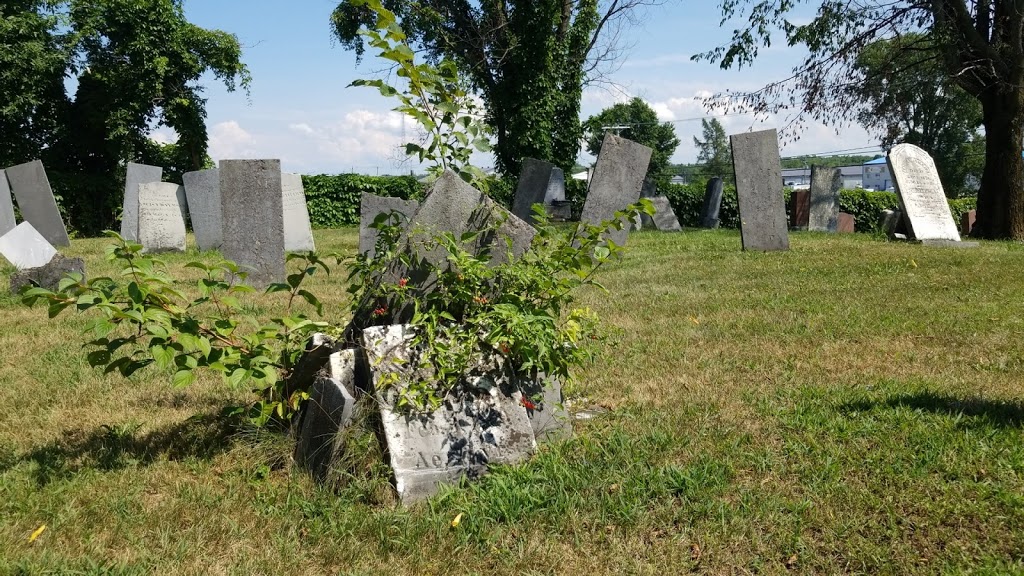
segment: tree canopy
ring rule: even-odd
[[[605,133],[612,127],[623,137],[652,148],[653,152],[648,169],[647,177],[657,182],[667,182],[669,177],[668,170],[670,158],[681,141],[676,137],[674,126],[668,122],[659,122],[656,112],[641,98],[635,97],[626,103],[618,103],[587,119],[583,125],[586,142],[587,151],[595,156],[599,155]]]
[[[716,118],[702,120],[702,141],[695,136],[693,140],[698,152],[697,161],[701,168],[700,173],[707,178],[720,177],[728,181],[733,180],[733,172],[731,147],[723,126]]]

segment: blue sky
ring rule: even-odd
[[[328,20],[336,0],[305,0],[283,3],[278,0],[185,0],[186,16],[195,24],[236,34],[244,47],[244,59],[254,77],[249,99],[240,91],[229,93],[211,79],[206,85],[211,154],[217,160],[227,158],[281,158],[284,170],[305,173],[335,173],[353,171],[369,174],[401,173],[420,168],[404,159],[397,146],[416,137],[413,125],[389,109],[395,104],[370,88],[346,88],[353,79],[372,76],[382,65],[369,56],[357,67],[354,56],[333,43]],[[754,67],[737,71],[723,71],[713,64],[690,62],[690,56],[725,42],[738,22],[719,27],[718,2],[711,0],[670,0],[665,6],[646,9],[640,25],[625,30],[621,39],[629,48],[619,67],[608,76],[611,83],[586,89],[582,103],[584,119],[615,103],[638,95],[648,102],[664,121],[674,121],[681,143],[673,159],[676,163],[695,161],[694,136],[699,136],[701,121],[690,119],[709,116],[699,97],[726,90],[747,91],[787,77],[790,69],[800,61],[802,52],[778,44],[763,52]],[[783,156],[871,147],[878,143],[858,126],[846,126],[837,134],[835,128],[810,123],[797,141],[783,144]],[[783,127],[783,117],[728,116],[719,118],[728,133]],[[171,141],[175,136],[163,128],[154,137]],[[593,159],[581,152],[580,162],[586,163]],[[487,166],[487,157],[476,161]]]

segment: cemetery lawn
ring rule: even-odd
[[[789,253],[742,253],[737,232],[633,234],[628,255],[599,276],[609,292],[589,291],[583,300],[604,317],[612,337],[571,390],[578,406],[600,405],[608,412],[578,424],[574,440],[547,448],[523,466],[500,468],[474,486],[446,490],[427,504],[400,509],[372,477],[350,483],[339,495],[316,487],[303,472],[288,467],[288,442],[272,435],[236,434],[218,416],[224,407],[245,398],[208,375],[188,389],[172,389],[169,374],[149,369],[126,380],[88,367],[80,347],[89,317],[70,314],[48,321],[45,309],[25,309],[3,288],[0,311],[0,573],[231,574],[602,574],[960,573],[1024,573],[1024,245],[986,242],[973,251],[887,243],[867,235],[792,234]],[[316,277],[311,288],[327,303],[328,319],[344,322],[344,269],[330,278]],[[75,240],[67,255],[85,257],[90,274],[113,274],[103,257],[106,239]],[[358,233],[354,229],[316,231],[320,249],[353,253]],[[261,318],[281,307],[281,298],[260,296],[248,310]],[[165,257],[182,278],[196,277],[183,263],[209,254]]]

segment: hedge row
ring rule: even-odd
[[[328,175],[302,176],[302,179],[312,226],[318,228],[331,228],[358,225],[360,200],[363,193],[368,192],[381,196],[398,197],[404,199],[421,199],[426,187],[413,176],[366,176],[355,174],[342,174],[340,175]]]

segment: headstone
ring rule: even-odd
[[[734,167],[741,224],[742,245],[744,250],[776,251],[789,249],[789,243],[785,209],[782,191],[781,164],[779,153],[777,131],[771,130],[739,134],[730,137],[732,147]]]
[[[719,227],[719,216],[723,192],[723,182],[721,178],[715,177],[708,181],[704,198],[701,214],[700,227],[707,229],[715,229]]]
[[[370,226],[380,214],[394,213],[401,222],[396,222],[405,228],[420,205],[416,200],[404,200],[400,198],[379,196],[364,192],[361,197],[360,210],[359,252],[373,258],[375,253],[378,230]]]
[[[552,181],[553,173],[556,167],[548,162],[531,158],[524,158],[522,168],[513,203],[512,213],[527,223],[533,223],[532,206],[537,203],[544,204]]]
[[[301,175],[289,173],[282,173],[282,200],[284,223],[285,249],[290,252],[303,252],[315,250],[309,215]]]
[[[961,236],[970,236],[976,221],[976,210],[971,210],[961,215]]]
[[[550,174],[550,177],[544,199],[544,203],[547,205],[565,201],[565,179],[564,172],[561,168],[553,167]]]
[[[0,237],[16,227],[16,220],[9,186],[5,170],[0,170]]]
[[[399,497],[404,504],[433,496],[440,484],[453,483],[464,477],[476,478],[485,473],[489,464],[516,464],[529,456],[536,450],[536,442],[521,394],[495,381],[488,391],[481,386],[483,378],[476,380],[478,390],[470,391],[468,386],[447,395],[441,406],[429,413],[403,412],[396,407],[397,396],[402,387],[418,376],[416,352],[411,348],[412,333],[408,326],[396,325],[368,328],[364,333],[364,345],[369,365],[375,367],[372,374],[374,390],[385,379],[397,378],[397,383],[376,393],[381,412],[384,435]]]
[[[33,226],[30,222],[23,222],[0,238],[0,253],[13,265],[19,270],[27,270],[44,266],[52,260],[57,253],[54,247]]]
[[[524,396],[523,404],[526,410],[537,443],[546,443],[559,441],[571,438],[573,429],[570,416],[565,408],[560,381],[556,378],[549,379],[539,378],[535,381],[521,386]]]
[[[226,259],[233,261],[249,273],[246,281],[253,286],[262,287],[271,283],[285,281],[285,253],[280,160],[220,160],[220,183],[221,211],[223,226],[221,252]]]
[[[902,213],[898,210],[884,210],[882,213],[882,221],[881,225],[882,229],[890,240],[907,240],[903,222]]]
[[[682,229],[680,225],[669,200],[666,196],[657,196],[649,198],[654,206],[656,212],[652,217],[645,214],[641,214],[642,221],[645,228],[654,228],[660,231],[667,232],[681,231]]]
[[[818,166],[812,166],[811,171],[810,206],[809,213],[808,230],[818,232],[836,232],[838,225],[839,203],[839,195],[842,185],[841,169]]]
[[[320,481],[326,480],[343,447],[343,433],[355,416],[355,386],[357,354],[355,349],[348,349],[331,354],[328,367],[316,379],[310,390],[310,396],[301,414],[295,451],[295,460],[311,472]]]
[[[810,192],[807,190],[795,190],[791,192],[790,207],[791,220],[790,227],[797,230],[807,230],[809,222],[810,200]]]
[[[648,179],[643,182],[641,190],[641,198],[653,198],[658,196],[657,186],[652,180]]]
[[[186,229],[178,201],[180,186],[172,183],[156,182],[139,184],[137,197],[138,205],[136,215],[138,230],[136,234],[137,242],[144,247],[144,251],[150,253],[171,251],[182,252],[186,250]]]
[[[918,240],[945,240],[960,241],[960,236],[954,221],[933,160],[925,151],[911,144],[899,144],[890,150],[887,157],[890,172],[893,177],[898,199],[911,236]]]
[[[317,375],[328,363],[337,346],[333,338],[321,333],[314,333],[307,342],[303,353],[293,367],[288,376],[285,386],[284,397],[291,397],[295,391],[309,389],[315,381]]]
[[[32,268],[15,272],[10,277],[10,290],[12,294],[18,294],[24,286],[35,285],[53,291],[58,290],[61,280],[67,275],[73,273],[81,274],[84,280],[85,272],[85,265],[82,258],[66,258],[57,253],[48,263],[40,267]]]
[[[28,222],[53,246],[69,246],[70,242],[65,225],[59,211],[44,169],[42,162],[37,160],[6,169],[6,173],[23,219]]]
[[[121,224],[121,236],[133,242],[138,242],[138,227],[139,185],[146,183],[157,183],[162,181],[162,167],[133,163],[128,163],[126,167],[126,173]]]
[[[183,179],[192,228],[198,248],[202,251],[213,250],[219,248],[222,242],[222,226],[219,169],[214,168],[206,170],[184,173]]]
[[[613,218],[615,213],[638,201],[653,149],[609,133],[604,139],[580,218],[582,222],[594,225]],[[628,235],[628,226],[624,226],[622,230],[608,232],[607,237],[620,246],[625,245]]]
[[[851,233],[855,232],[855,217],[851,214],[840,212],[837,217],[837,223],[836,232],[841,233]]]

